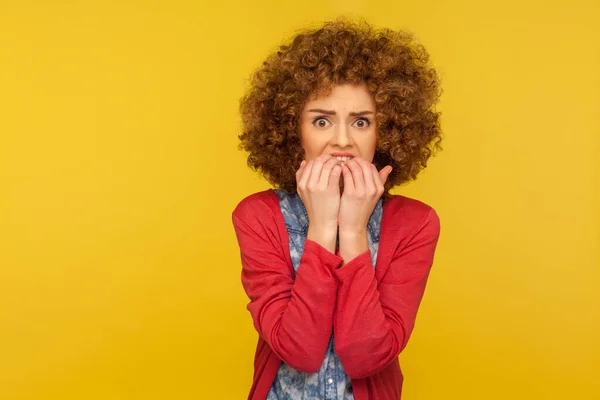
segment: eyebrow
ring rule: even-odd
[[[310,109],[309,112],[319,113],[327,115],[336,115],[336,112],[332,110],[316,109]],[[361,116],[366,115],[373,114],[373,111],[367,110],[363,111],[357,112],[350,112],[349,115],[352,116]]]

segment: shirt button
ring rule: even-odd
[[[333,379],[331,378],[330,377],[327,381],[328,384],[332,384],[333,383]]]

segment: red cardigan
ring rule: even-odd
[[[310,373],[318,371],[333,333],[335,350],[352,382],[355,400],[396,400],[400,398],[403,378],[397,357],[406,345],[413,328],[418,308],[424,292],[439,235],[439,218],[432,208],[419,201],[400,196],[392,196],[384,201],[376,270],[372,265],[370,254],[368,250],[342,266],[343,259],[310,240],[306,240],[298,272],[295,278],[289,251],[288,234],[277,196],[272,189],[248,196],[241,201],[233,212],[232,218],[241,253],[243,286],[250,300],[248,307],[259,335],[254,364],[253,384],[248,398],[252,400],[265,400],[282,361],[299,371]]]

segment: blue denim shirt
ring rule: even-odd
[[[280,367],[266,399],[271,400],[354,400],[351,380],[346,374],[338,357],[334,350],[333,335],[320,368],[316,373],[309,374],[298,371],[283,363]],[[276,190],[281,210],[288,230],[290,253],[294,271],[297,272],[303,252],[309,222],[307,213],[302,201],[298,195]],[[379,200],[368,222],[368,240],[373,264],[375,267],[379,241],[381,220],[383,209],[381,200]]]

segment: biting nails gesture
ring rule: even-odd
[[[302,162],[300,167],[296,173],[297,191],[307,211],[309,220],[309,226],[307,238],[318,243],[331,252],[335,252],[335,247],[337,232],[338,218],[340,207],[340,190],[339,183],[342,170],[339,161],[329,155],[322,155],[314,160]]]
[[[344,188],[341,197],[339,219],[340,253],[345,263],[368,249],[367,224],[376,204],[384,192],[384,186],[393,167],[387,165],[379,172],[372,163],[358,157],[356,157],[344,163],[342,170]]]

